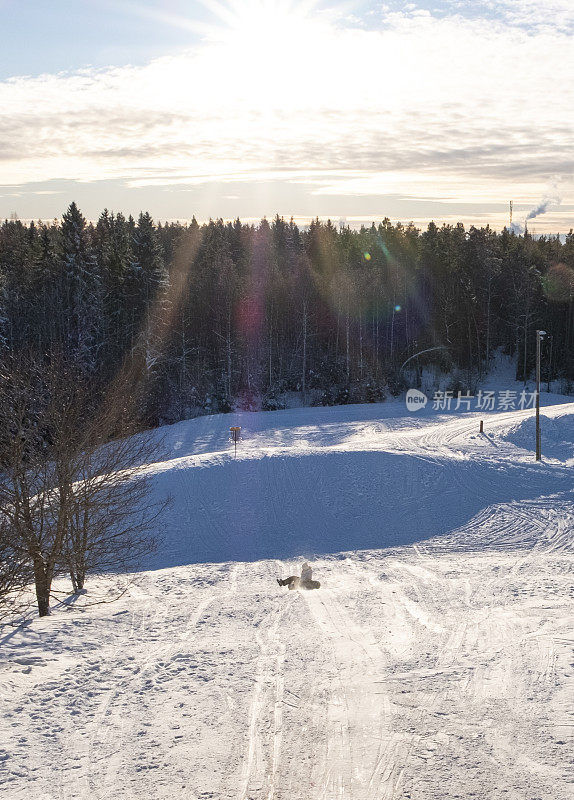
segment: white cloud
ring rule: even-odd
[[[433,6],[432,11],[420,5],[421,0],[417,3],[404,4],[398,0],[393,0],[392,4],[384,4],[379,8],[384,17],[392,19],[402,18],[413,18],[417,16],[431,16],[460,15],[468,18],[504,21],[505,24],[536,31],[558,31],[570,33],[574,32],[574,3],[570,0],[441,0]]]
[[[574,105],[574,37],[565,31],[526,30],[481,19],[465,20],[458,16],[437,19],[426,13],[388,14],[384,28],[377,31],[335,25],[328,16],[300,13],[277,4],[278,13],[257,22],[253,16],[184,54],[157,60],[146,66],[14,79],[0,83],[0,159],[3,186],[65,178],[87,181],[123,178],[133,186],[206,183],[215,181],[264,180],[280,174],[283,180],[307,183],[316,194],[357,195],[400,193],[413,197],[485,201],[513,196],[535,202],[551,179],[558,175],[565,203],[572,194],[574,138],[570,119]],[[524,19],[543,19],[531,0],[502,0],[503,9]],[[570,0],[549,0],[555,11],[572,17]]]
[[[574,3],[570,0],[495,0],[489,0],[488,5],[503,15],[509,23],[517,25],[534,27],[542,29],[554,29],[571,32],[574,28]]]

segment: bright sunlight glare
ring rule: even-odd
[[[209,96],[225,96],[245,111],[245,103],[264,115],[277,105],[282,109],[309,104],[308,92],[301,96],[301,90],[315,80],[325,80],[337,59],[340,42],[336,42],[332,22],[337,17],[339,6],[333,6],[324,14],[318,12],[318,0],[226,0],[199,0],[210,14],[211,22],[200,21],[192,16],[172,14],[131,2],[127,4],[131,12],[200,36],[202,43],[190,59],[189,68],[194,75],[201,74],[209,86]],[[195,85],[193,102],[197,103],[202,95],[202,85]],[[171,90],[164,85],[161,95],[165,101]],[[330,89],[323,87],[323,100]],[[181,74],[179,79],[184,82],[188,76]]]
[[[232,98],[244,109],[246,103],[264,116],[277,107],[286,110],[309,104],[309,92],[301,89],[310,86],[314,77],[323,79],[327,76],[320,71],[334,64],[332,15],[333,8],[328,16],[317,13],[317,1],[295,2],[288,0],[229,0],[225,4],[214,0],[200,0],[212,15],[214,23],[203,27],[204,48],[200,57],[211,81],[233,87]]]

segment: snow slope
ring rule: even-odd
[[[529,438],[533,410],[487,415],[482,436],[476,414],[405,414],[401,403],[208,417],[174,425],[161,431],[161,457],[148,467],[157,498],[171,492],[173,502],[162,521],[163,544],[119,600],[112,601],[125,576],[94,578],[87,596],[59,604],[50,618],[31,620],[0,638],[0,785],[9,800],[216,798],[239,800],[372,799],[504,798],[570,800],[573,788],[574,667],[572,662],[574,503],[572,447],[574,403],[544,407],[543,462],[535,463]],[[318,592],[281,591],[274,578],[298,572],[303,558],[310,558],[322,587]],[[235,459],[228,440],[228,427],[241,424],[244,436]]]

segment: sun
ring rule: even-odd
[[[159,95],[165,100],[177,92],[182,109],[193,109],[201,102],[205,105],[224,105],[228,113],[245,117],[249,113],[267,117],[272,113],[285,115],[304,104],[317,103],[313,80],[323,83],[323,97],[332,82],[333,65],[340,65],[341,48],[336,46],[333,23],[339,18],[344,6],[332,1],[327,7],[324,0],[198,0],[189,4],[187,13],[174,13],[131,0],[127,5],[133,14],[151,19],[158,23],[189,32],[192,36],[187,50],[175,55],[166,54],[165,71],[171,78],[158,87]],[[194,84],[193,92],[180,91],[192,77]],[[202,14],[197,10],[200,4],[203,8]]]
[[[227,42],[241,36],[245,41],[264,37],[275,32],[287,34],[299,25],[314,18],[322,0],[197,0],[199,4],[207,11],[211,20],[199,19],[197,15],[176,13],[151,7],[133,0],[125,0],[122,4],[124,8],[136,15],[198,35],[205,41],[216,42]],[[328,13],[335,13],[336,9],[332,4]]]
[[[214,27],[219,36],[225,39],[242,37],[246,40],[260,39],[277,33],[287,35],[298,25],[302,22],[310,19],[312,12],[316,9],[318,2],[311,0],[304,2],[292,2],[292,0],[228,0],[224,3],[213,0],[201,0],[202,3],[218,21],[218,25]]]
[[[222,45],[237,53],[241,58],[280,72],[284,76],[286,66],[294,62],[300,49],[317,49],[321,39],[322,22],[317,12],[318,0],[238,0],[228,0],[223,3],[218,0],[200,0],[213,17],[214,22],[206,28],[205,40]]]
[[[328,22],[318,10],[319,0],[206,0],[199,0],[213,17],[213,23],[204,27],[205,63],[210,73],[238,87],[237,96],[248,101],[263,115],[279,102],[284,110],[297,104],[302,87],[310,82],[311,75],[317,73],[317,65],[325,62],[325,43],[333,40],[327,34]]]

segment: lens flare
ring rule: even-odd
[[[378,244],[384,255],[387,261],[391,261],[392,257],[390,252],[380,235],[378,237]]]
[[[369,252],[365,252],[364,255],[364,257],[366,261],[370,261],[371,259],[371,254]]]

